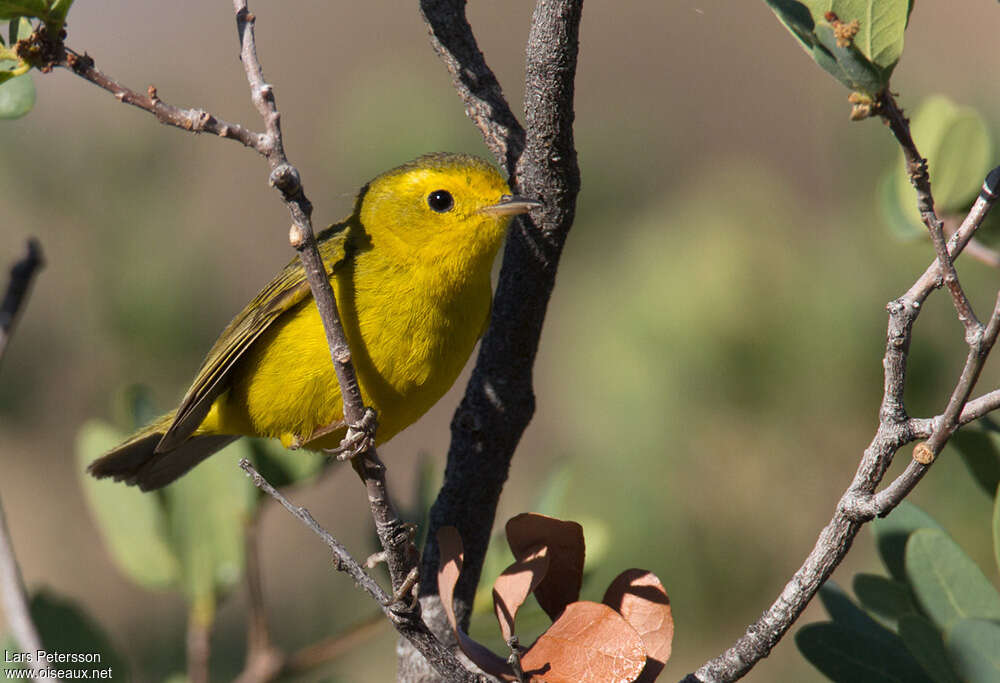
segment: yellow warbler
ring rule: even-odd
[[[361,189],[350,217],[318,234],[319,249],[330,277],[365,403],[378,411],[377,443],[384,442],[422,416],[452,385],[488,323],[491,300],[490,269],[511,217],[541,205],[536,201],[510,195],[510,188],[495,168],[477,157],[453,154],[428,154],[379,176]],[[98,477],[112,477],[148,490],[166,485],[239,436],[277,437],[286,446],[320,449],[337,447],[345,433],[342,401],[321,322],[299,259],[294,259],[240,312],[218,337],[177,411],[163,416],[90,465],[89,472]]]

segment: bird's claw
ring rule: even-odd
[[[377,415],[371,407],[365,409],[365,413],[359,421],[353,424],[349,424],[345,437],[337,447],[323,450],[328,454],[333,455],[340,461],[353,459],[374,447],[375,443],[375,431],[378,425]]]

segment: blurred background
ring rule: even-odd
[[[876,208],[876,183],[898,158],[898,147],[878,120],[850,123],[847,91],[809,60],[763,1],[592,2],[584,6],[576,101],[576,136],[583,186],[536,364],[538,411],[518,451],[498,515],[500,522],[557,494],[560,515],[584,523],[594,560],[583,597],[599,600],[612,576],[631,566],[653,570],[670,593],[676,625],[674,653],[662,680],[677,680],[726,647],[767,607],[802,561],[851,478],[877,423],[887,302],[904,292],[932,259],[930,243],[893,238]],[[159,410],[173,408],[220,329],[292,255],[287,243],[288,214],[267,183],[265,162],[235,143],[171,130],[65,71],[34,75],[39,103],[25,119],[0,124],[0,263],[13,262],[30,234],[40,238],[47,261],[0,371],[0,490],[27,585],[70,596],[94,616],[129,659],[135,681],[159,681],[182,669],[186,611],[180,594],[139,589],[113,565],[85,503],[73,450],[80,425],[93,417],[122,423],[121,396],[132,383],[149,386]],[[287,153],[300,168],[320,226],[347,215],[357,188],[381,171],[430,150],[488,153],[434,54],[415,4],[255,1],[259,54],[282,111]],[[67,43],[138,91],[153,83],[164,100],[258,127],[239,62],[232,10],[228,3],[89,0],[72,9]],[[1000,16],[994,3],[922,3],[915,8],[892,86],[904,109],[940,92],[1000,123],[1000,91],[980,82],[996,63],[995,42]],[[264,586],[277,643],[292,650],[366,620],[376,610],[349,579],[333,570],[325,547],[288,514],[270,506],[261,519]],[[997,578],[988,541],[990,505],[954,454],[946,453],[911,498],[943,523],[993,580]],[[936,294],[917,323],[907,403],[914,416],[940,412],[964,358],[961,329],[945,297]],[[481,47],[517,111],[532,2],[472,2],[467,10]],[[439,479],[463,381],[421,421],[381,449],[397,498],[412,505],[419,453],[426,453]],[[342,466],[293,496],[360,557],[372,552],[371,521],[354,473]],[[386,627],[300,680],[377,681],[394,679],[393,633]],[[214,635],[213,672],[221,681],[242,667],[245,595],[239,588],[225,601]],[[787,639],[747,679],[823,681]],[[997,272],[963,258],[959,269],[975,304],[985,309],[996,295]],[[880,571],[867,529],[833,579],[849,584],[854,571]],[[473,634],[486,638],[496,627],[480,619]],[[998,373],[988,368],[980,387],[996,387]],[[799,623],[823,618],[814,605]]]

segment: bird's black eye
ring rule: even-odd
[[[437,190],[430,193],[427,198],[427,203],[432,210],[439,213],[443,213],[452,209],[454,205],[454,200],[451,194],[445,190]]]

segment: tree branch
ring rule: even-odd
[[[257,507],[245,524],[244,535],[246,564],[245,581],[247,588],[247,649],[243,672],[235,679],[236,683],[255,683],[273,680],[283,668],[285,663],[285,656],[272,642],[268,625],[263,589],[260,562],[259,532],[261,507]]]
[[[487,142],[510,172],[517,193],[543,198],[546,207],[534,213],[537,223],[525,218],[513,224],[505,251],[489,325],[465,394],[451,424],[452,438],[444,484],[432,509],[422,567],[421,596],[435,596],[424,604],[434,630],[448,632],[443,613],[432,606],[438,592],[435,579],[439,555],[435,538],[437,529],[449,525],[457,527],[465,545],[465,564],[455,592],[455,611],[463,625],[467,622],[498,502],[514,451],[534,411],[532,368],[562,249],[574,217],[580,178],[572,134],[574,83],[582,0],[538,0],[527,46],[526,103],[527,132],[524,139],[524,153],[517,157],[522,130],[508,121],[509,109],[484,62],[465,17],[462,2],[425,0],[420,4],[436,49],[456,78],[456,88]]]
[[[293,219],[289,240],[299,254],[322,319],[343,400],[344,419],[348,427],[345,444],[366,443],[366,447],[352,461],[352,465],[365,485],[378,536],[386,552],[386,559],[393,588],[399,588],[416,564],[416,551],[404,524],[389,499],[384,468],[374,448],[374,421],[367,418],[371,411],[364,404],[328,274],[318,251],[311,222],[312,205],[304,195],[298,170],[288,162],[284,152],[280,126],[280,115],[276,106],[272,87],[265,82],[256,51],[254,32],[255,16],[248,11],[246,0],[233,0],[241,46],[241,57],[251,89],[251,98],[265,122],[266,133],[262,153],[267,159],[271,170],[270,183],[280,190]]]
[[[910,133],[909,122],[898,107],[888,87],[879,98],[876,109],[893,133],[902,148],[909,178],[917,193],[917,201],[919,213],[930,234],[944,282],[949,290],[959,319],[966,330],[966,341],[970,343],[980,330],[981,326],[964,291],[959,283],[958,276],[946,246],[943,223],[938,217],[935,211],[927,161],[919,153]]]
[[[451,681],[465,681],[471,683],[487,683],[488,679],[470,672],[458,660],[428,629],[419,617],[419,612],[400,608],[399,603],[380,586],[349,553],[343,545],[317,523],[307,509],[294,505],[261,476],[247,460],[243,458],[239,465],[251,478],[255,485],[273,498],[323,540],[330,549],[334,559],[334,568],[347,574],[372,597],[400,634],[421,653],[440,675]]]
[[[505,169],[511,175],[524,149],[526,134],[503,95],[500,85],[479,49],[471,28],[465,15],[465,0],[420,0],[420,11],[430,31],[432,46],[452,76],[454,86],[466,106],[466,113],[481,131],[487,146]]]
[[[27,252],[25,256],[11,267],[8,285],[3,299],[0,303],[0,361],[4,356],[9,339],[12,334],[20,313],[29,293],[33,279],[44,263],[40,245],[36,239],[32,238],[27,241]]]
[[[768,610],[725,652],[683,679],[684,683],[717,683],[737,680],[744,675],[779,642],[847,552],[861,527],[876,516],[885,516],[911,491],[965,416],[966,402],[1000,328],[1000,295],[989,324],[971,339],[966,338],[970,349],[967,360],[942,416],[933,420],[914,420],[907,416],[903,400],[907,358],[914,324],[927,297],[948,278],[941,275],[940,255],[905,294],[887,305],[889,314],[886,349],[883,363],[885,370],[884,391],[878,430],[863,456],[851,485],[840,499],[833,517],[821,532],[808,557]],[[946,262],[951,263],[972,237],[996,200],[1000,177],[1000,167],[989,174],[978,199],[946,246]],[[920,437],[919,430],[926,430],[928,440],[914,448],[914,459],[897,479],[879,493],[875,493],[896,453],[902,446]],[[983,409],[995,399],[986,395],[975,409]]]
[[[18,647],[24,652],[33,653],[43,649],[41,638],[30,614],[29,601],[17,560],[2,504],[0,502],[0,594],[7,622]],[[0,308],[0,360],[2,360],[17,321],[29,294],[33,280],[43,263],[41,248],[36,239],[28,239],[26,256],[11,266],[9,281]],[[46,662],[34,656],[29,663],[33,670],[50,678],[55,676]]]
[[[44,649],[41,639],[30,613],[29,602],[14,551],[2,504],[0,504],[0,593],[7,622],[15,641],[22,652],[31,653]],[[44,671],[47,678],[55,678],[53,673],[46,662],[37,657],[33,657],[29,663],[32,669],[40,674]]]

